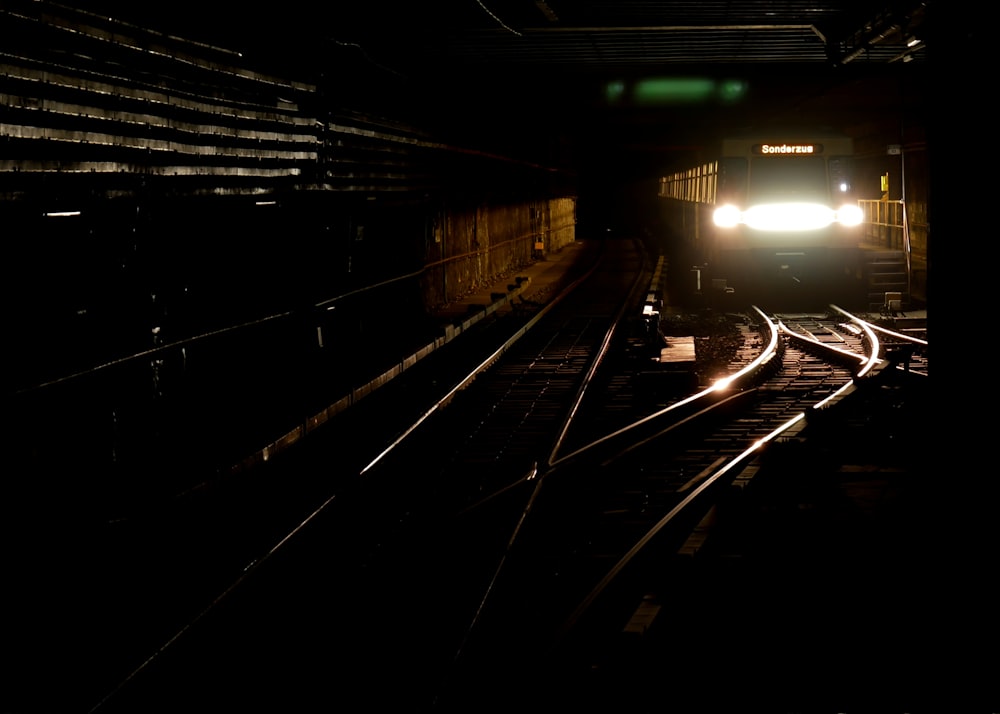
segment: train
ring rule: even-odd
[[[697,294],[734,294],[750,299],[769,299],[790,294],[815,296],[819,299],[838,299],[856,288],[860,278],[859,259],[863,214],[852,185],[853,141],[850,137],[826,134],[811,135],[778,131],[772,133],[727,137],[703,151],[693,164],[660,177],[658,190],[666,230],[675,247],[673,259],[690,265],[690,283]]]

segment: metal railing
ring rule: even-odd
[[[869,244],[888,249],[909,252],[909,240],[905,204],[902,200],[859,200],[858,203],[864,213],[864,242]]]
[[[928,267],[927,250],[929,235],[929,224],[923,219],[925,212],[920,205],[916,206],[916,213],[912,218],[905,200],[859,200],[858,204],[862,209],[864,215],[862,240],[864,244],[889,251],[899,251],[905,259],[909,295],[925,299]]]

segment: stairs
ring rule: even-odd
[[[877,249],[865,252],[864,272],[870,310],[896,312],[909,308],[910,298],[906,259],[902,250]]]

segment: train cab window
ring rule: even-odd
[[[741,157],[727,157],[718,162],[718,177],[717,202],[721,204],[728,203],[742,204],[746,196],[748,171],[747,160]]]
[[[753,157],[750,172],[752,180],[750,201],[754,202],[765,201],[779,196],[786,200],[790,198],[801,200],[828,200],[829,192],[826,170],[826,161],[820,156],[795,156],[789,157],[779,156]]]
[[[843,196],[852,194],[853,190],[851,179],[852,170],[850,157],[837,156],[829,158],[829,167],[831,187],[835,195]]]

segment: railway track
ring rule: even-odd
[[[345,440],[322,440],[272,464],[255,480],[241,483],[240,514],[230,513],[233,539],[219,538],[219,500],[197,498],[198,510],[184,512],[186,548],[173,543],[172,568],[152,567],[161,581],[194,564],[208,574],[151,648],[148,657],[110,686],[93,711],[171,710],[197,700],[202,706],[352,704],[362,696],[369,706],[390,705],[412,710],[481,710],[537,692],[538,677],[551,677],[550,696],[567,682],[593,694],[595,665],[620,648],[620,641],[663,585],[664,573],[647,567],[651,558],[684,564],[713,551],[707,528],[734,491],[747,489],[762,444],[794,439],[808,412],[838,399],[857,377],[888,361],[867,353],[872,328],[845,329],[846,314],[828,318],[770,316],[759,310],[726,317],[724,357],[703,374],[671,379],[648,398],[634,398],[643,360],[626,360],[628,316],[650,277],[639,253],[617,247],[578,295],[521,319],[513,339],[480,350],[476,368],[449,389],[458,363],[442,360],[426,374],[413,371],[412,402],[386,392],[340,432]],[[395,436],[380,450],[375,432],[381,411]],[[437,381],[439,395],[430,411],[412,411]],[[371,689],[372,675],[395,684]],[[219,555],[205,557],[212,542]]]
[[[488,683],[517,681],[517,672],[529,669],[555,677],[553,670],[565,665],[575,675],[588,671],[608,653],[617,651],[616,641],[653,586],[647,573],[651,562],[695,556],[701,546],[703,522],[730,488],[740,488],[760,446],[797,426],[806,412],[849,387],[866,358],[845,366],[840,351],[824,358],[781,338],[778,324],[759,312],[757,328],[747,331],[747,344],[757,346],[752,350],[737,349],[730,377],[693,395],[683,394],[657,413],[639,415],[627,426],[551,462],[553,469],[533,500],[530,527],[523,529],[503,585],[494,585],[494,620],[481,626],[481,640],[470,659],[479,658],[462,692],[451,704],[455,710],[483,705],[482,693],[498,694]],[[530,653],[545,653],[529,665]],[[520,647],[520,657],[508,654]]]
[[[926,377],[928,373],[928,365],[926,325],[899,329],[883,320],[873,321],[867,317],[855,315],[835,305],[831,305],[827,315],[775,315],[790,335],[808,340],[822,343],[831,349],[863,354],[868,350],[876,351],[881,362],[898,369]]]
[[[455,616],[441,610],[445,602],[459,601],[461,587],[480,587],[470,572],[457,579],[434,569],[449,560],[433,554],[434,514],[449,514],[487,493],[514,492],[538,455],[546,450],[555,412],[569,407],[621,312],[649,269],[633,245],[627,250],[612,252],[585,291],[573,292],[573,306],[556,297],[544,306],[529,306],[462,341],[462,350],[444,350],[407,371],[406,378],[365,398],[329,439],[317,439],[232,484],[211,484],[173,505],[158,521],[163,533],[143,537],[171,552],[150,559],[146,574],[159,584],[183,576],[185,567],[203,574],[196,585],[187,586],[172,618],[163,617],[158,633],[144,639],[148,656],[111,686],[94,710],[106,712],[148,706],[153,691],[164,707],[217,692],[230,707],[250,672],[267,661],[265,679],[297,677],[288,666],[271,662],[273,650],[289,651],[288,662],[315,657],[264,623],[254,626],[253,645],[233,629],[233,613],[256,605],[299,613],[319,607],[338,620],[337,653],[338,680],[360,682],[370,671],[413,671],[407,682],[417,682],[416,672],[448,660],[451,653],[429,654],[404,647],[410,615],[399,618],[383,614],[401,608],[426,607],[434,631],[422,633],[420,643],[453,648],[457,641],[441,631]],[[457,584],[424,601],[411,583],[424,580]],[[284,577],[285,569],[307,557],[319,557],[324,565]],[[320,586],[330,600],[316,604],[316,577],[331,579]],[[353,699],[353,690],[346,686],[329,697]],[[211,681],[202,681],[200,671],[213,671]],[[221,672],[212,662],[228,662]],[[220,519],[231,533],[221,534]],[[141,525],[123,524],[135,533]],[[260,597],[282,603],[261,604]]]

